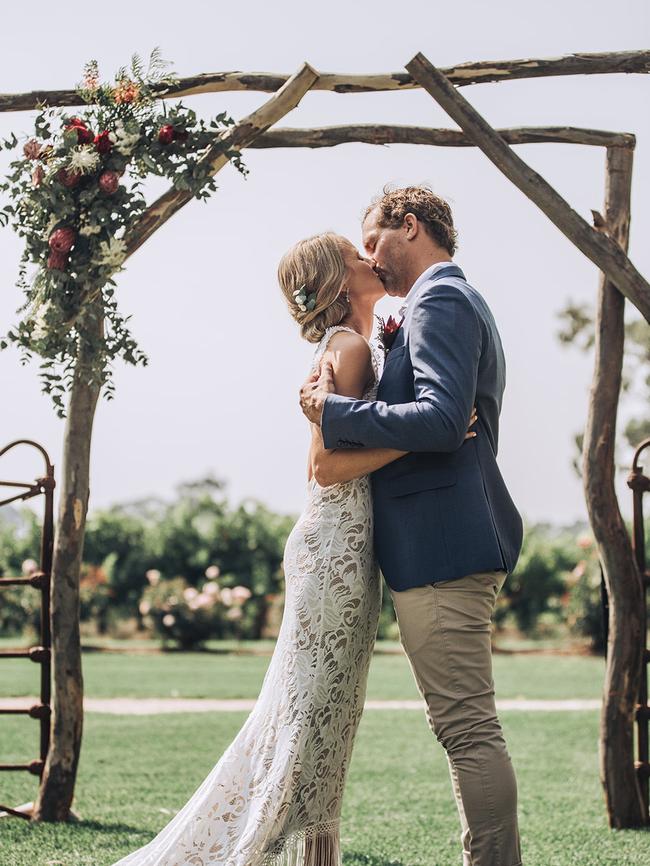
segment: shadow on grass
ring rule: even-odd
[[[342,856],[343,866],[405,866],[402,861],[398,860],[389,859],[361,852],[347,850]]]
[[[88,831],[94,834],[101,834],[105,836],[109,836],[119,834],[136,834],[151,837],[153,834],[150,828],[134,826],[123,822],[113,822],[94,820],[81,820],[67,824],[76,831]]]

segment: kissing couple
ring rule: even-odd
[[[463,866],[520,866],[516,778],[496,711],[491,658],[491,617],[499,591],[519,558],[523,524],[497,466],[499,419],[505,383],[505,359],[497,327],[486,301],[453,261],[457,235],[449,205],[426,187],[409,187],[386,192],[368,207],[362,223],[364,257],[350,241],[329,231],[299,242],[280,261],[278,278],[291,314],[305,339],[316,345],[311,374],[300,391],[301,406],[311,426],[306,506],[287,539],[284,556],[286,595],[282,626],[256,705],[240,731],[188,802],[152,841],[118,862],[125,866],[341,866],[339,826],[344,785],[364,699],[381,604],[380,568],[392,594],[402,643],[424,702],[429,725],[445,751],[460,821]],[[383,348],[372,338],[374,305],[386,294],[404,299],[399,326],[384,329]],[[436,862],[435,830],[431,839],[432,862]]]

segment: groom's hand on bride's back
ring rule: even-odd
[[[320,367],[320,371],[313,374],[305,381],[300,390],[300,402],[301,408],[306,417],[313,423],[320,425],[322,416],[324,403],[327,396],[335,391],[332,364],[328,361],[324,361]]]

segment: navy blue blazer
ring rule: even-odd
[[[387,447],[411,452],[372,474],[375,544],[380,567],[390,587],[397,591],[488,570],[514,570],[522,544],[522,522],[497,465],[499,419],[505,382],[505,357],[494,318],[484,298],[468,284],[460,267],[451,264],[437,270],[410,295],[404,321],[387,356],[376,401],[363,401],[332,394],[326,398],[321,425],[326,448]],[[465,439],[473,405],[478,410],[477,438]]]

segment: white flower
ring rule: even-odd
[[[145,616],[150,613],[151,608],[151,604],[145,600],[140,602],[139,607],[139,611],[141,615]]]
[[[93,145],[78,145],[71,151],[69,161],[66,167],[70,171],[82,173],[90,173],[96,169],[100,161],[100,155],[96,150]]]
[[[34,572],[38,570],[38,563],[33,559],[26,559],[21,565],[23,575],[30,576]]]
[[[233,604],[232,591],[231,589],[226,587],[221,590],[221,600],[225,607],[229,607]]]
[[[85,223],[80,226],[79,230],[79,234],[83,236],[89,236],[97,234],[101,232],[101,226],[97,225],[93,225],[89,223]]]
[[[214,596],[205,592],[202,592],[197,596],[196,601],[199,607],[208,608],[214,605],[216,600]]]
[[[175,616],[171,614],[167,614],[163,617],[162,622],[166,627],[170,627],[174,625],[176,621]]]
[[[251,591],[247,588],[243,586],[237,586],[232,589],[232,598],[233,604],[237,605],[241,605],[245,603],[251,596]]]
[[[241,608],[237,607],[233,607],[227,612],[226,617],[229,621],[234,621],[238,620],[242,618],[242,612]]]
[[[205,572],[205,576],[210,579],[215,579],[220,576],[220,571],[219,567],[215,565],[212,565],[207,568]]]
[[[219,586],[216,581],[209,581],[204,584],[203,588],[203,592],[216,598],[219,596]]]
[[[190,601],[195,598],[199,594],[197,589],[193,587],[187,587],[183,592],[183,597],[185,601]]]
[[[121,239],[113,237],[108,241],[102,241],[99,245],[99,251],[93,261],[96,265],[109,267],[115,270],[120,268],[126,256],[126,243]]]
[[[117,152],[123,155],[130,155],[135,147],[140,138],[140,132],[129,133],[125,128],[122,122],[118,121],[115,130],[109,133],[109,138]]]

